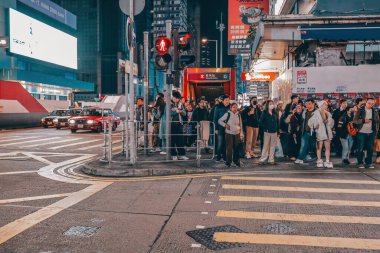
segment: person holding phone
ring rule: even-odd
[[[358,152],[357,156],[358,166],[360,169],[369,168],[374,168],[372,161],[373,151],[373,147],[376,135],[379,129],[379,115],[377,111],[373,107],[375,103],[375,98],[368,98],[365,106],[360,108],[355,114],[353,122],[358,126],[359,132],[357,136],[358,144]],[[367,150],[366,155],[365,162],[365,166],[363,162],[364,156],[364,150]]]

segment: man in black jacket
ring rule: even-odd
[[[261,114],[261,110],[258,107],[258,103],[257,98],[256,96],[251,98],[251,102],[249,106],[246,107],[242,113],[242,118],[244,125],[245,128],[246,126],[246,139],[245,156],[248,160],[252,157],[256,158],[257,157],[254,153],[254,150],[256,146],[256,142],[258,137],[259,131],[259,122]]]
[[[217,155],[216,159],[217,161],[221,161],[222,157],[225,161],[226,157],[226,153],[225,134],[225,128],[219,125],[218,121],[223,115],[229,111],[230,101],[230,97],[226,95],[222,95],[224,96],[221,96],[221,102],[216,108],[214,112],[213,123],[214,121],[215,129],[215,133],[217,136],[217,144],[218,142],[217,151]]]
[[[334,121],[334,126],[333,131],[337,134],[335,134],[332,142],[337,155],[342,154],[342,160],[343,164],[350,164],[349,160],[349,151],[351,148],[353,143],[352,138],[348,138],[348,132],[347,127],[348,121],[347,117],[350,117],[347,115],[348,107],[348,103],[346,99],[340,99],[340,107],[333,112],[332,117]]]
[[[366,103],[364,107],[360,108],[355,114],[353,122],[358,128],[359,132],[357,136],[358,138],[358,152],[357,156],[358,164],[359,168],[362,169],[366,167],[371,169],[375,167],[372,165],[373,153],[373,145],[379,129],[379,116],[377,111],[373,107],[375,103],[375,98],[368,98]],[[364,150],[367,150],[366,158],[364,159]],[[363,163],[363,159],[365,162],[365,166]]]

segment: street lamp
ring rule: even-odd
[[[218,40],[210,40],[206,38],[204,38],[200,41],[202,41],[202,43],[206,44],[211,41],[211,42],[215,42],[216,46],[216,54],[215,52],[216,59],[215,66],[217,69],[218,65],[217,66],[218,62]]]

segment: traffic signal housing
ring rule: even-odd
[[[173,32],[173,36],[175,44],[174,45],[174,70],[177,71],[182,70],[194,62],[195,62],[195,56],[189,54],[190,48],[190,44],[191,34],[187,32],[179,32],[176,30],[174,31]]]
[[[157,69],[160,70],[165,70],[169,67],[169,63],[172,61],[172,57],[169,52],[171,45],[172,47],[172,40],[166,37],[159,37],[156,39],[155,46],[156,51],[155,64]]]

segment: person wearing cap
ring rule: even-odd
[[[241,114],[244,125],[246,128],[246,137],[245,156],[248,160],[249,159],[253,157],[255,158],[257,157],[254,152],[256,145],[259,132],[259,122],[261,114],[261,110],[259,109],[258,104],[257,97],[255,96],[251,98],[250,105],[245,108]]]
[[[181,94],[177,91],[173,91],[172,95],[171,114],[171,146],[170,150],[171,154],[173,160],[187,160],[190,158],[186,157],[184,146],[184,137],[183,128],[184,118],[186,115],[186,111],[184,107],[180,102],[181,98],[182,98]]]
[[[331,141],[333,138],[333,134],[332,129],[334,126],[334,119],[333,121],[332,116],[328,111],[328,104],[325,100],[317,102],[318,108],[310,119],[308,124],[311,129],[316,132],[317,144],[317,167],[320,168],[324,167],[327,168],[333,168],[333,164],[330,160],[331,145]],[[326,160],[327,161],[323,162],[322,157],[322,153],[323,145],[325,148],[325,156]]]
[[[217,136],[217,144],[218,142],[216,161],[220,162],[222,158],[223,159],[226,160],[226,154],[225,133],[225,128],[218,123],[219,119],[229,111],[230,105],[230,100],[229,96],[225,95],[221,96],[221,102],[216,108],[214,114],[213,120],[215,127],[215,133]]]

